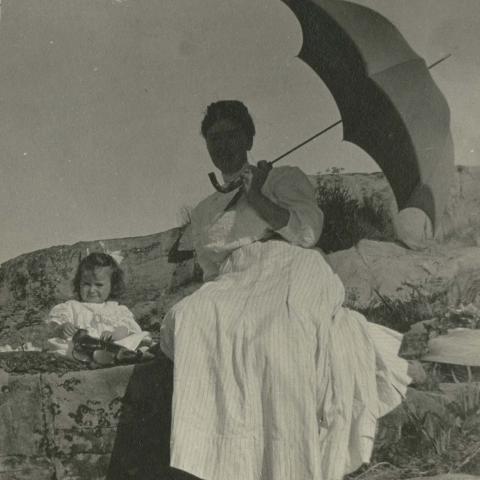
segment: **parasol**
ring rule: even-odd
[[[337,0],[282,0],[292,11],[300,23],[303,35],[303,45],[298,56],[318,74],[331,92],[339,109],[344,129],[344,139],[360,147],[375,160],[381,168],[390,184],[398,204],[398,209],[417,208],[425,212],[436,229],[446,204],[453,173],[454,158],[450,127],[450,113],[446,100],[434,82],[424,60],[416,54],[396,28],[385,18],[373,10],[350,2]]]

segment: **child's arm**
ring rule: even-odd
[[[118,305],[118,311],[116,316],[118,323],[118,327],[124,327],[128,330],[128,335],[136,333],[140,333],[142,330],[141,328],[135,320],[133,313],[125,306],[121,305]]]
[[[74,324],[73,311],[71,307],[66,303],[62,303],[53,307],[49,314],[47,321],[49,326],[53,329],[53,335],[60,338],[69,339],[74,335],[78,328]]]

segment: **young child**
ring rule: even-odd
[[[120,305],[115,301],[125,289],[122,271],[115,260],[109,255],[104,253],[92,253],[80,261],[73,283],[74,292],[78,300],[70,300],[55,306],[50,313],[47,320],[54,328],[56,338],[50,339],[51,343],[59,353],[69,354],[71,347],[71,339],[78,329],[85,329],[91,337],[119,340],[133,334],[142,332],[141,328],[136,322],[132,313],[126,306]]]

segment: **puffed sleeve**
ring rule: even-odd
[[[314,246],[319,239],[322,231],[323,223],[323,214],[317,204],[315,196],[315,191],[313,186],[305,174],[297,167],[283,167],[282,170],[274,180],[272,186],[273,201],[290,212],[290,216],[287,225],[277,230],[277,233],[291,243],[297,245],[308,248]]]
[[[68,322],[74,324],[74,313],[71,305],[68,301],[57,305],[53,307],[48,316],[46,320],[48,323],[53,322],[59,324],[63,324]]]
[[[210,258],[204,248],[201,239],[200,231],[202,223],[207,220],[203,219],[201,205],[193,210],[191,217],[191,228],[192,242],[195,252],[196,258],[203,272],[203,280],[206,281],[213,279],[218,275],[218,267],[214,261]]]
[[[135,333],[139,333],[143,330],[141,328],[135,320],[133,313],[124,305],[118,305],[116,315],[116,319],[119,326],[125,326],[128,330],[130,335],[131,334]]]

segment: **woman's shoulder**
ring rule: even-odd
[[[310,183],[308,177],[299,167],[295,166],[284,165],[282,166],[276,167],[271,170],[267,179],[271,187],[275,187],[276,185],[299,184]]]
[[[286,165],[281,165],[283,166],[279,166],[272,169],[269,175],[272,175],[272,178],[279,178],[289,176],[306,176],[306,175],[300,168],[296,166]]]

